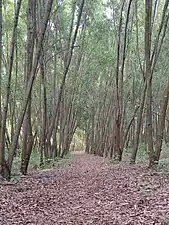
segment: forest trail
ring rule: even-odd
[[[106,159],[100,157],[82,154],[74,155],[70,163],[56,170],[37,172],[32,174],[26,178],[22,178],[16,185],[4,186],[0,185],[0,224],[9,225],[19,224],[46,225],[52,225],[56,224],[61,225],[87,225],[91,224],[96,225],[128,225],[136,225],[143,224],[147,225],[156,224],[163,224],[169,214],[169,178],[165,175],[161,173],[154,173],[150,171],[143,165],[135,165],[133,166],[125,164],[113,165]]]

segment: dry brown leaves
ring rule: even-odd
[[[0,224],[7,225],[23,225],[27,224],[48,225],[56,224],[61,225],[79,225],[83,224],[110,225],[138,225],[140,224],[151,225],[165,224],[164,222],[169,214],[169,179],[162,173],[153,173],[147,169],[145,165],[114,165],[103,158],[86,155],[77,155],[71,164],[54,171],[42,172],[32,174],[26,178],[22,179],[16,185],[4,186],[0,186]]]

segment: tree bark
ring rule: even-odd
[[[12,71],[13,67],[14,53],[16,37],[17,28],[19,17],[20,10],[21,6],[22,0],[18,0],[17,5],[15,16],[14,20],[13,27],[12,35],[10,52],[9,67],[7,85],[6,90],[6,94],[4,102],[4,106],[2,114],[2,124],[0,136],[0,152],[2,153],[2,157],[3,157],[5,150],[5,139],[6,125],[8,109],[9,101],[10,98],[11,84]],[[6,168],[6,170],[5,174],[3,170],[1,171],[2,173],[1,175],[5,178],[9,179],[9,172],[10,168],[7,168],[7,166],[5,166]]]
[[[152,116],[152,82],[151,63],[151,45],[152,27],[152,0],[146,0],[145,7],[145,76],[147,85],[147,89],[146,109],[146,116],[147,134],[147,140],[149,157],[150,167],[151,165],[153,160],[154,154],[153,137]]]
[[[27,11],[27,27],[28,31],[27,38],[27,50],[26,65],[25,84],[25,89],[27,89],[28,82],[30,78],[32,69],[33,57],[34,53],[34,49],[36,33],[36,4],[33,0],[29,0],[28,2]],[[25,175],[27,173],[26,168],[26,164],[28,164],[28,162],[26,162],[28,157],[27,156],[31,150],[32,146],[31,145],[33,139],[32,134],[31,115],[31,93],[30,96],[29,101],[28,103],[26,112],[24,117],[23,126],[23,144],[22,151],[21,170],[20,168],[21,173]]]
[[[68,54],[63,76],[62,81],[59,92],[58,97],[55,108],[54,109],[52,120],[50,124],[50,125],[47,136],[47,142],[49,145],[55,124],[55,121],[57,117],[58,119],[58,114],[61,100],[64,89],[65,84],[67,76],[71,62],[73,53],[74,45],[76,41],[77,36],[79,27],[80,26],[80,22],[82,14],[85,1],[86,0],[82,0],[81,3],[79,10],[78,19],[77,17],[77,22],[75,30]]]
[[[32,90],[32,89],[37,72],[37,69],[39,61],[41,54],[41,49],[44,38],[45,33],[51,10],[52,8],[53,0],[48,0],[47,4],[46,5],[46,10],[43,23],[42,24],[42,29],[39,38],[36,50],[35,55],[33,62],[33,66],[30,79],[29,79],[27,92],[21,114],[20,115],[17,128],[16,130],[16,134],[14,136],[11,147],[10,152],[8,159],[8,164],[10,173],[11,173],[12,164],[15,151],[17,147],[19,137],[21,128],[27,107],[30,97]],[[10,174],[8,175],[10,176]]]
[[[163,94],[163,97],[161,103],[161,111],[160,113],[158,126],[157,130],[157,134],[155,147],[155,151],[154,160],[153,164],[158,164],[159,162],[161,151],[163,139],[165,126],[165,122],[166,116],[167,108],[169,97],[169,82],[168,80],[168,84]]]
[[[146,93],[147,85],[145,81],[144,87],[141,98],[140,102],[140,106],[138,114],[136,129],[136,134],[134,140],[134,145],[132,151],[131,157],[130,159],[130,163],[133,164],[135,163],[138,149],[139,145],[140,134],[141,130],[142,121],[143,117],[143,113],[145,102]]]

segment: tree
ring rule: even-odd
[[[11,81],[13,65],[14,56],[14,52],[16,37],[16,30],[18,23],[20,9],[22,1],[23,0],[18,0],[17,5],[16,13],[15,15],[13,27],[11,43],[11,46],[9,60],[9,64],[8,79],[6,89],[6,94],[4,102],[3,110],[2,115],[2,123],[1,132],[0,137],[1,135],[0,142],[0,150],[2,157],[1,174],[2,176],[7,178],[9,174],[10,169],[6,163],[4,165],[4,160],[5,142],[5,137],[6,127],[8,108],[10,96],[11,85]]]

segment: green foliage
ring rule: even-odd
[[[30,160],[29,167],[29,172],[33,172],[41,169],[46,170],[48,170],[64,166],[66,164],[70,161],[72,157],[70,153],[69,153],[62,158],[58,157],[54,159],[50,159],[44,162],[44,165],[40,167],[39,165],[40,163],[40,153],[38,149],[33,149]],[[19,176],[18,172],[20,169],[21,161],[21,157],[19,153],[15,158],[13,164],[12,174],[15,179],[19,178],[20,174]]]
[[[148,154],[147,149],[145,145],[146,144],[143,144],[139,146],[139,148],[137,158],[137,162],[146,162],[148,159]]]
[[[166,216],[166,218],[164,222],[164,225],[169,225],[169,216]]]

